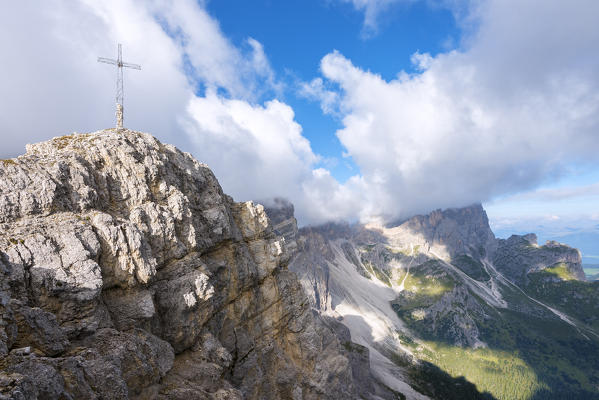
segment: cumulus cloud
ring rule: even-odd
[[[321,109],[325,114],[334,114],[339,105],[339,93],[336,91],[327,89],[322,78],[318,77],[309,82],[304,82],[300,83],[299,94],[307,99],[320,101]]]
[[[373,211],[364,195],[366,187],[362,178],[357,176],[342,185],[324,168],[316,166],[325,160],[313,152],[309,142],[302,134],[302,128],[295,120],[292,108],[278,100],[271,100],[262,105],[249,103],[244,100],[220,98],[215,92],[209,91],[205,97],[196,97],[189,102],[186,116],[182,124],[199,158],[212,168],[224,189],[238,201],[253,200],[265,200],[283,196],[294,203],[298,220],[303,224],[318,223],[333,220],[347,220],[366,219]]]
[[[247,200],[279,196],[283,194],[299,194],[298,184],[311,175],[311,166],[319,159],[312,151],[309,141],[303,136],[301,127],[294,119],[294,112],[288,105],[276,100],[269,101],[262,105],[253,105],[245,101],[221,98],[211,91],[204,97],[196,97],[188,105],[188,118],[185,131],[192,141],[201,159],[212,166],[222,185],[230,190],[234,197],[241,200]]]
[[[241,98],[254,101],[260,98],[262,94],[281,91],[281,84],[275,80],[275,75],[265,54],[261,43],[251,37],[246,40],[247,49],[241,49],[233,46],[221,31],[218,22],[214,19],[195,1],[185,0],[176,2],[165,0],[155,0],[149,3],[149,9],[162,26],[177,43],[182,54],[187,62],[188,69],[187,73],[188,77],[209,90],[221,89],[226,91],[229,96],[236,98]]]
[[[596,151],[599,146],[599,33],[594,22],[599,14],[599,4],[593,1],[577,1],[566,4],[558,1],[533,1],[517,4],[496,0],[476,8],[479,28],[468,40],[467,48],[437,55],[417,54],[412,58],[420,71],[412,74],[400,73],[396,79],[388,81],[376,74],[362,69],[338,52],[327,54],[321,61],[322,76],[329,82],[338,85],[339,106],[343,127],[336,134],[360,169],[368,206],[374,214],[393,216],[407,215],[440,207],[460,206],[531,188],[563,172],[566,165],[574,160],[597,164]],[[328,94],[321,101],[328,104]]]

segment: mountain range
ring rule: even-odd
[[[599,282],[586,282],[579,251],[554,241],[539,245],[534,233],[497,240],[489,227],[488,219],[480,204],[458,209],[438,210],[426,215],[416,216],[394,226],[334,224],[292,230],[292,206],[280,203],[280,209],[272,217],[275,226],[281,226],[281,234],[297,242],[298,250],[288,268],[297,273],[315,309],[337,319],[349,328],[354,341],[369,348],[374,376],[390,387],[412,398],[429,398],[574,399],[599,398],[597,390],[599,363]]]

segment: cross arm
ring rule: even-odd
[[[98,62],[106,63],[108,64],[117,65],[117,61],[112,59],[101,57],[99,57],[98,60]]]
[[[122,66],[125,67],[126,67],[134,69],[141,70],[141,66],[136,64],[128,63],[124,63],[123,61]]]

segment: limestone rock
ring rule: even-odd
[[[275,198],[271,200],[265,201],[265,210],[268,215],[273,227],[274,232],[285,239],[286,252],[287,252],[291,258],[297,250],[298,226],[294,214],[294,205],[289,201],[282,198]]]
[[[566,266],[568,270],[576,279],[585,280],[585,276],[582,266],[582,257],[578,250],[554,241],[549,241],[544,245],[540,247],[537,243],[537,238],[535,234],[522,235],[513,235],[507,239],[502,239],[498,240],[498,247],[493,256],[493,263],[497,268],[500,271],[516,283],[525,285],[528,281],[527,274],[539,271],[557,264],[562,263]]]
[[[125,130],[107,130],[89,134],[74,134],[27,146],[27,154],[0,164],[0,398],[96,399],[349,399],[369,394],[355,385],[354,362],[333,329],[312,311],[298,279],[285,268],[294,250],[295,219],[273,227],[261,204],[237,203],[225,195],[210,169],[185,153],[146,134]]]
[[[65,334],[58,324],[57,319],[55,315],[40,308],[33,308],[22,305],[18,305],[15,303],[11,304],[15,317],[18,335],[12,346],[19,347],[31,346],[42,354],[48,356],[54,356],[63,352],[69,344]]]

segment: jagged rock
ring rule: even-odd
[[[494,252],[497,245],[494,235],[489,226],[487,214],[479,203],[471,206],[462,208],[452,208],[444,210],[436,210],[427,215],[418,215],[386,230],[385,235],[389,238],[390,244],[402,246],[406,244],[419,245],[427,250],[433,250],[443,258],[448,260],[460,254],[468,254],[473,253],[480,257],[484,257]]]
[[[297,245],[296,240],[298,236],[298,230],[297,221],[294,215],[294,205],[288,200],[280,198],[276,198],[265,202],[265,210],[271,221],[275,233],[285,239],[286,252],[291,258],[297,250]]]
[[[535,234],[521,235],[513,235],[507,239],[498,239],[498,248],[492,257],[493,263],[497,269],[513,281],[519,284],[526,284],[528,281],[527,275],[553,266],[562,262],[568,270],[576,279],[585,280],[585,276],[582,266],[582,257],[578,250],[554,241],[549,241],[544,245],[540,247],[537,243],[537,238]]]
[[[39,396],[39,392],[33,380],[27,377],[17,373],[7,373],[0,370],[0,399],[5,400],[19,400],[34,399]]]
[[[262,206],[250,202],[236,203],[222,191],[211,171],[192,157],[141,132],[107,130],[96,133],[66,136],[27,146],[27,154],[0,165],[0,395],[9,398],[52,398],[267,399],[321,399],[356,398],[360,392],[354,382],[351,358],[333,329],[313,314],[297,277],[285,269],[294,249],[295,219],[273,228]],[[16,350],[29,345],[30,353]]]
[[[11,347],[32,346],[42,354],[48,356],[55,356],[63,352],[69,344],[64,332],[59,326],[55,315],[40,308],[33,308],[19,304],[15,301],[11,305],[14,313],[18,334]]]

